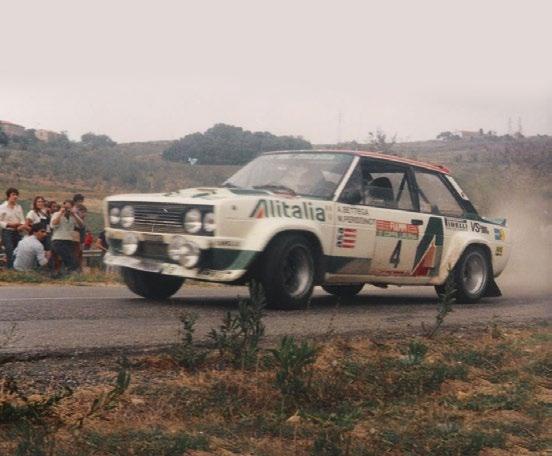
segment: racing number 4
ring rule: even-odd
[[[393,251],[389,261],[393,266],[395,268],[397,268],[400,262],[400,256],[402,244],[402,240],[399,240],[396,245]]]

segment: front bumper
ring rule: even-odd
[[[139,243],[138,251],[133,255],[123,255],[121,247],[121,241],[128,230],[107,229],[106,233],[110,246],[110,250],[104,257],[104,263],[111,266],[126,267],[154,273],[177,276],[201,280],[224,282],[232,282],[241,278],[246,272],[249,265],[253,260],[258,252],[241,249],[241,240],[233,238],[228,238],[182,235],[178,235],[198,246],[201,252],[199,261],[197,266],[193,268],[186,268],[169,257],[167,247],[174,234],[155,234],[132,231],[138,237]]]

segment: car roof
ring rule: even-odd
[[[413,166],[427,169],[444,174],[449,174],[450,170],[442,165],[410,159],[394,155],[391,155],[380,152],[358,151],[353,150],[331,149],[309,149],[305,150],[287,150],[267,152],[262,155],[285,153],[340,153],[371,158],[410,165]]]

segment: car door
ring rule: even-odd
[[[454,242],[455,237],[475,228],[469,222],[465,216],[469,209],[461,204],[461,195],[456,195],[454,190],[441,173],[437,173],[424,169],[415,169],[416,190],[419,202],[420,216],[429,217],[428,226],[422,242],[418,249],[417,257],[419,265],[416,270],[416,275],[432,277],[439,274],[439,269],[442,265],[441,258]]]
[[[429,217],[418,212],[412,171],[408,165],[363,157],[361,164],[364,186],[364,201],[371,215],[374,219],[375,231],[375,246],[370,271],[371,276],[392,277],[412,276],[416,266],[416,260],[418,256],[418,249],[429,221]]]
[[[330,281],[335,282],[349,282],[362,281],[369,273],[375,245],[375,220],[370,213],[369,208],[364,205],[364,196],[360,164],[356,164],[335,204],[334,235],[327,270],[331,274]]]

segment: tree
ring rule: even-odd
[[[217,124],[203,133],[196,133],[190,134],[172,143],[163,153],[163,158],[170,161],[180,161],[190,163],[195,160],[200,164],[244,164],[263,152],[281,150],[288,150],[311,149],[312,145],[307,141],[299,137],[287,136],[276,136],[268,132],[250,132],[239,127],[223,124]]]
[[[389,141],[387,138],[387,134],[380,129],[377,129],[375,133],[370,131],[368,137],[368,142],[370,145],[370,149],[374,151],[379,151],[385,153],[390,152],[393,147],[396,143],[396,134],[391,137]]]
[[[451,133],[453,132],[448,131],[444,131],[440,133],[439,133],[436,138],[445,141],[458,140],[462,138],[458,135]]]
[[[117,143],[108,136],[103,134],[96,134],[89,132],[81,136],[81,141],[84,145],[92,148],[111,147],[115,146]]]

